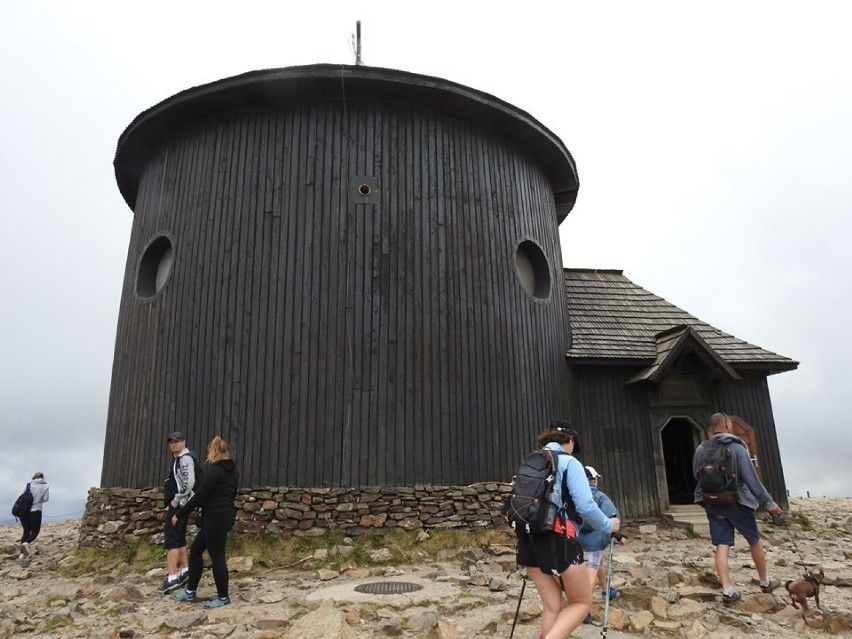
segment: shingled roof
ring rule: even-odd
[[[566,355],[572,363],[618,363],[651,367],[642,378],[649,378],[669,354],[674,343],[673,336],[695,336],[725,364],[738,371],[757,370],[770,374],[797,369],[798,362],[759,347],[722,332],[629,280],[620,270],[566,269],[564,275],[572,333],[572,346]]]

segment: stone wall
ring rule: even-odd
[[[435,486],[336,488],[250,488],[240,490],[236,501],[237,511],[236,532],[255,533],[265,532],[278,535],[320,535],[331,529],[350,535],[395,528],[420,529],[505,526],[501,510],[512,485],[504,483],[489,482],[465,486]],[[81,525],[79,545],[85,547],[111,547],[132,545],[139,541],[161,543],[164,515],[162,489],[91,488]]]

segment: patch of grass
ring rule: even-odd
[[[798,519],[799,523],[804,531],[809,531],[813,530],[813,525],[810,519],[807,515],[800,513],[796,513],[796,518]]]

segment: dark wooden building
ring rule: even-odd
[[[604,489],[627,517],[652,516],[665,511],[670,505],[691,503],[695,484],[691,470],[692,455],[713,412],[725,412],[733,417],[736,433],[746,441],[763,480],[773,497],[786,504],[786,491],[767,381],[768,375],[796,369],[797,362],[748,343],[720,331],[634,283],[617,270],[564,269],[573,341],[567,355],[570,370],[567,390],[572,417],[582,434],[583,462],[593,466],[606,477]]]
[[[570,345],[558,226],[572,208],[579,187],[574,162],[563,143],[530,115],[490,95],[445,80],[386,69],[321,65],[252,72],[184,91],[141,113],[120,136],[115,161],[117,185],[134,215],[119,315],[101,486],[143,487],[160,484],[167,453],[165,439],[170,430],[186,431],[191,448],[202,449],[216,433],[233,443],[245,485],[253,486],[330,486],[459,484],[509,478],[535,429],[568,412],[566,352]]]

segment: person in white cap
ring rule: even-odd
[[[602,560],[603,552],[609,545],[610,537],[597,531],[590,526],[582,525],[579,530],[578,539],[584,552],[585,562],[588,568],[590,584],[593,591],[596,581],[601,589],[603,597],[611,600],[617,596],[618,592],[614,587],[607,588],[604,564]],[[607,515],[620,518],[620,513],[608,495],[598,488],[599,479],[601,475],[591,466],[584,466],[586,477],[589,482],[592,497],[597,506]],[[587,616],[585,623],[591,623],[591,617]],[[623,536],[618,543],[625,543]]]

